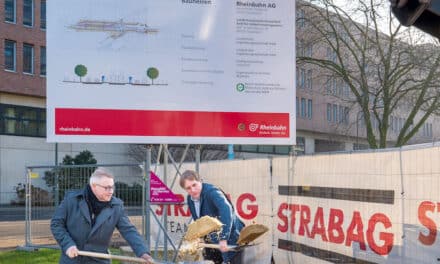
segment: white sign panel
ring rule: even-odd
[[[80,0],[76,1],[58,0],[48,2],[48,26],[47,39],[48,55],[47,98],[48,120],[48,142],[128,142],[140,143],[295,144],[295,94],[294,1],[277,0],[265,1],[197,0]]]
[[[47,80],[48,140],[52,142],[95,142],[190,143],[293,144],[295,139],[294,38],[294,1],[276,0],[266,1],[194,0],[163,0],[159,1],[131,0],[80,0],[76,1],[58,0],[48,2],[48,76]]]

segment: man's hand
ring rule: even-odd
[[[221,252],[225,252],[229,251],[227,243],[227,240],[220,240],[219,243],[220,248],[219,248]]]
[[[149,255],[145,253],[146,254],[143,254],[140,258],[147,260],[149,264],[153,264],[154,262],[153,258]]]
[[[74,258],[78,256],[78,250],[76,246],[73,246],[69,247],[66,251],[66,255],[70,258]]]

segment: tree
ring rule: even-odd
[[[85,66],[81,64],[80,64],[76,66],[74,70],[75,74],[80,77],[80,83],[82,78],[83,77],[87,74],[87,70],[86,66]]]
[[[159,73],[158,69],[154,68],[155,67],[151,67],[147,69],[147,76],[152,80],[152,84],[153,84],[153,80],[157,78],[159,74]]]
[[[97,164],[97,160],[96,160],[91,152],[86,149],[78,154],[74,157],[67,155],[64,157],[61,165],[83,165],[90,164],[90,166],[84,167],[76,167],[62,168],[54,169],[50,171],[46,171],[43,178],[48,186],[58,190],[59,195],[60,199],[64,197],[66,191],[71,190],[84,188],[84,187],[88,182],[90,176],[96,168],[95,164]]]
[[[298,8],[306,11],[307,15],[298,16],[297,23],[304,23],[308,28],[305,32],[303,45],[316,45],[328,56],[309,56],[301,53],[297,58],[298,65],[316,65],[329,80],[333,78],[347,86],[350,92],[350,97],[343,97],[333,94],[339,100],[343,101],[353,109],[360,113],[364,124],[368,143],[371,148],[385,148],[392,140],[395,146],[401,146],[407,143],[418,131],[424,124],[426,120],[438,110],[440,105],[440,93],[437,87],[440,80],[439,66],[440,62],[440,54],[438,50],[438,43],[433,40],[424,44],[420,42],[424,34],[413,29],[407,29],[398,24],[389,10],[389,1],[381,0],[361,0],[349,1],[346,6],[338,6],[331,0],[312,0],[307,2],[298,2]],[[390,121],[394,117],[401,117],[403,121],[394,139],[390,135]],[[353,122],[358,122],[358,114]]]

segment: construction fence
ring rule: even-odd
[[[440,222],[440,143],[385,150],[284,157],[269,159],[223,161],[202,163],[198,165],[201,176],[205,181],[219,186],[230,195],[237,213],[246,224],[255,222],[267,225],[271,230],[257,241],[258,245],[248,248],[245,253],[246,263],[300,263],[436,263],[440,257],[437,233]],[[151,205],[151,230],[149,234],[154,247],[163,247],[167,242],[158,223],[166,217],[164,228],[174,245],[178,245],[190,220],[190,214],[186,205]],[[43,206],[29,200],[28,230],[26,241],[34,245],[52,244],[48,220],[39,220],[41,215],[52,212],[57,201],[54,194],[54,201]],[[116,177],[115,182],[122,182],[116,186],[116,196],[124,194],[118,192],[118,188],[132,188],[138,184],[142,187],[145,173],[140,165],[110,167]],[[185,163],[180,167],[173,165],[156,167],[156,174],[177,194],[186,195],[176,181],[179,171],[196,168],[197,164]],[[142,233],[146,209],[141,197],[132,190],[123,198],[131,218]],[[29,184],[42,184],[41,177],[55,168],[28,168]],[[61,192],[85,186],[86,182],[76,185],[61,185],[59,180],[58,198],[63,196]],[[90,176],[90,170],[85,169],[74,175]],[[164,180],[163,174],[169,175]]]

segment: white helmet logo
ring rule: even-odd
[[[259,125],[255,123],[251,123],[250,125],[249,123],[249,130],[252,132],[254,132],[258,129]]]

